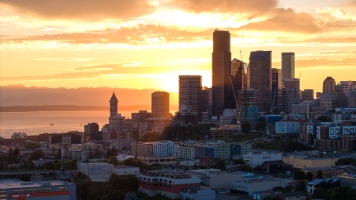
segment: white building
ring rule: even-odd
[[[139,169],[138,167],[124,166],[120,166],[114,167],[114,165],[113,164],[103,163],[79,163],[78,166],[78,172],[80,172],[86,175],[94,182],[107,182],[109,179],[112,173],[114,173],[118,175],[138,175],[139,173]]]
[[[174,143],[169,141],[159,141],[157,142],[151,142],[153,149],[153,155],[156,156],[172,156],[174,153]]]
[[[89,150],[94,150],[99,149],[97,150],[102,150],[103,146],[102,144],[98,144],[91,142],[86,142],[88,143],[80,144],[72,144],[71,149],[74,151],[79,151],[86,150],[91,151]]]
[[[276,122],[276,134],[299,134],[301,129],[300,127],[300,123],[298,122],[294,122],[284,121],[282,122]]]
[[[237,110],[235,109],[225,109],[222,116],[220,116],[220,126],[224,125],[233,124],[231,123],[236,123],[237,119]]]
[[[330,127],[329,128],[329,138],[331,139],[335,138],[339,138],[341,134],[341,127],[339,126],[332,126]]]
[[[356,132],[356,126],[343,126],[342,129],[342,135],[346,135],[355,134]]]
[[[260,166],[266,161],[271,161],[282,160],[282,153],[271,153],[267,152],[257,153],[252,153],[253,152],[243,155],[243,160],[245,163],[253,168],[260,164]]]
[[[275,187],[279,186],[281,187],[285,187],[289,185],[289,184],[293,182],[293,180],[285,179],[278,179],[266,178],[260,177],[262,178],[244,180],[240,181],[232,181],[231,184],[231,190],[234,191],[240,192],[244,192],[248,193],[249,196],[252,196],[254,192],[264,191],[271,190]]]
[[[195,148],[197,147],[191,146],[185,146],[177,144],[174,144],[174,156],[179,157],[177,158],[181,158],[194,159],[195,157]]]

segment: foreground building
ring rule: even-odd
[[[275,187],[279,186],[281,187],[285,187],[289,185],[289,184],[293,182],[293,180],[287,179],[276,179],[270,178],[262,179],[264,178],[259,178],[257,179],[253,179],[237,181],[232,181],[231,184],[231,190],[233,191],[245,193],[251,196],[256,192],[263,191],[271,190]]]
[[[175,199],[176,198],[180,198],[180,193],[183,192],[187,189],[193,187],[200,187],[200,179],[197,174],[189,172],[178,171],[168,170],[154,170],[152,171],[148,171],[147,174],[142,174],[137,176],[139,180],[139,191],[146,194],[150,196],[154,196],[160,194],[169,198]]]
[[[76,200],[76,185],[72,183],[64,181],[54,180],[46,182],[25,182],[20,180],[14,179],[0,179],[0,199],[15,199],[22,200],[26,199],[37,200],[49,199],[54,200]]]

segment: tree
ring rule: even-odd
[[[264,120],[262,119],[261,119],[257,121],[256,126],[256,131],[264,131],[266,126],[266,124]]]
[[[245,164],[245,163],[242,158],[240,158],[236,160],[233,160],[233,163],[236,164]]]
[[[312,172],[308,172],[305,174],[305,178],[309,180],[310,181],[314,180],[313,179],[313,173]]]
[[[320,188],[316,188],[313,193],[312,198],[315,199],[328,199],[328,195],[326,191],[325,190]]]
[[[295,171],[294,174],[294,180],[303,180],[305,177],[305,175],[303,171],[299,170],[300,171]]]
[[[44,157],[44,152],[43,154],[42,150],[38,149],[40,150],[36,150],[32,153],[31,153],[30,158],[31,162],[33,160],[39,160],[39,159]]]
[[[222,170],[226,170],[226,165],[224,160],[220,160],[216,163],[215,168],[217,168]]]
[[[306,188],[306,183],[303,181],[299,181],[299,182],[296,187],[296,191],[304,191]]]
[[[117,158],[116,156],[112,156],[112,158],[111,156],[108,163],[113,164],[115,166],[119,165],[120,163]]]
[[[242,123],[241,128],[242,133],[250,133],[251,129],[251,126],[250,122],[246,121]]]
[[[320,116],[316,119],[319,120],[322,122],[332,122],[332,121],[329,117],[325,116]]]
[[[317,174],[316,178],[321,179],[323,178],[323,175],[321,170],[319,170]]]
[[[239,167],[239,170],[249,172],[253,172],[252,166],[251,168],[250,166],[245,164],[241,164]]]

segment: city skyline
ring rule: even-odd
[[[45,2],[37,3],[18,0],[0,2],[0,9],[3,14],[0,18],[2,40],[0,42],[1,55],[0,72],[0,85],[22,84],[26,86],[38,86],[75,88],[82,87],[114,87],[139,89],[152,88],[178,93],[178,75],[202,75],[202,86],[212,87],[211,54],[213,50],[212,36],[215,29],[226,30],[231,33],[231,59],[237,58],[247,62],[250,52],[258,50],[272,50],[272,68],[281,69],[281,52],[295,52],[295,78],[301,76],[300,89],[314,89],[314,92],[322,92],[322,81],[328,76],[332,76],[336,82],[353,80],[352,74],[356,74],[354,45],[355,41],[356,4],[351,0],[314,2],[302,1],[298,2],[268,0],[262,3],[224,0],[227,6],[220,5],[220,1],[213,0],[203,3],[199,1],[148,1],[133,1],[127,4],[120,1],[111,2],[95,7],[95,1],[88,1],[85,9],[80,2],[69,7],[64,2],[49,4]],[[45,8],[55,8],[56,12],[51,9]]]

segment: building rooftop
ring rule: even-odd
[[[3,189],[22,188],[29,188],[45,186],[58,186],[67,185],[71,185],[74,184],[66,181],[54,180],[43,182],[26,182],[16,179],[0,179],[0,188]]]

